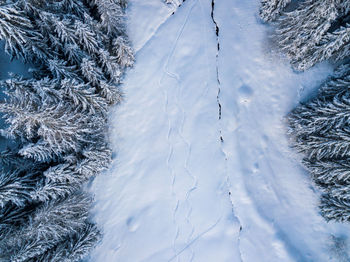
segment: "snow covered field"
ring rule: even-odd
[[[260,23],[257,17],[258,1],[217,0],[212,7],[212,0],[188,0],[172,14],[174,9],[158,0],[130,0],[129,13],[129,30],[136,53],[136,65],[127,74],[123,87],[125,102],[111,113],[111,136],[116,155],[112,170],[95,180],[91,190],[95,193],[97,201],[94,213],[97,222],[104,228],[105,234],[103,241],[93,253],[90,262],[130,262],[195,261],[202,262],[269,261],[348,261],[350,226],[325,222],[318,213],[317,206],[318,193],[312,186],[306,173],[298,163],[298,157],[288,147],[283,118],[300,100],[308,96],[333,69],[324,64],[302,74],[293,73],[288,64],[279,59],[269,50],[267,41],[268,27]]]

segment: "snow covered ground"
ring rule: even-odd
[[[298,163],[298,157],[288,147],[283,118],[300,100],[310,95],[332,69],[325,64],[302,74],[294,73],[289,66],[270,51],[267,44],[268,27],[260,23],[257,17],[258,1],[218,0],[212,5],[212,0],[187,0],[176,11],[159,0],[130,0],[129,13],[129,30],[136,52],[136,65],[128,72],[123,87],[126,101],[111,113],[111,136],[116,155],[112,169],[95,180],[92,186],[97,201],[94,213],[97,222],[104,228],[105,234],[103,241],[93,253],[90,262],[154,262],[171,261],[226,262],[247,261],[251,262],[296,261],[348,261],[350,226],[325,222],[317,211],[317,194],[306,173]]]

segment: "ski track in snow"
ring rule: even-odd
[[[164,74],[160,81],[159,85],[161,89],[165,90],[166,101],[168,101],[168,96],[167,87],[161,84],[163,78],[165,74],[170,77],[176,80],[177,84],[177,90],[175,100],[176,106],[181,109],[182,117],[180,127],[178,133],[182,140],[187,146],[187,156],[184,168],[187,174],[195,181],[194,186],[187,191],[186,196],[186,202],[188,206],[188,211],[186,217],[186,222],[190,225],[191,229],[187,242],[187,246],[192,236],[194,231],[194,227],[190,220],[190,217],[192,209],[189,199],[191,192],[196,189],[197,179],[196,177],[192,175],[187,166],[189,158],[190,158],[191,150],[190,144],[187,142],[181,134],[183,127],[185,119],[185,113],[183,109],[179,104],[178,100],[181,89],[181,83],[180,78],[177,74],[170,72],[168,68],[170,60],[173,56],[177,46],[179,40],[187,23],[189,17],[192,11],[193,6],[188,13],[182,26],[178,34],[174,44],[169,55],[165,65],[164,64],[163,70]],[[174,185],[176,181],[176,178],[173,170],[169,166],[170,172],[173,176],[172,190],[176,199],[176,203],[173,215],[177,230],[175,236],[173,243],[173,248],[176,254],[174,258],[178,257],[176,249],[176,243],[179,236],[179,227],[176,221],[176,213],[179,208],[180,202],[176,196],[176,192],[174,192]],[[173,150],[172,143],[169,142],[170,133],[172,129],[170,124],[170,120],[168,116],[169,131],[168,134],[169,134],[167,138],[170,149],[169,150],[169,157],[167,163],[169,165]],[[190,261],[192,261],[194,256],[193,250],[191,248],[191,257]],[[166,103],[166,114],[168,115],[168,103]]]
[[[315,87],[332,71],[326,63],[302,74],[293,73],[288,64],[267,49],[268,28],[257,19],[258,1],[224,0],[186,0],[176,11],[159,0],[130,0],[129,15],[129,34],[136,50],[136,62],[134,68],[129,71],[124,82],[125,101],[111,113],[111,140],[116,153],[116,159],[111,170],[94,181],[91,190],[96,194],[95,218],[104,229],[105,235],[103,241],[93,252],[90,262],[147,262],[170,261],[182,262],[291,261],[340,261],[346,251],[332,252],[332,236],[348,240],[350,226],[324,222],[317,210],[317,190],[313,189],[305,171],[298,164],[298,157],[288,147],[283,118],[299,101],[314,92]]]

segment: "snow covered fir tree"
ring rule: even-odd
[[[0,106],[5,125],[1,132],[9,141],[7,149],[0,154],[1,169],[0,180],[0,261],[81,261],[98,242],[102,234],[88,215],[93,199],[84,190],[84,185],[109,166],[112,152],[109,146],[107,127],[107,114],[110,107],[120,102],[121,94],[118,86],[126,68],[132,66],[134,58],[125,30],[125,16],[126,0],[5,0],[0,2],[0,37],[5,43],[5,51],[14,59],[19,59],[34,66],[29,79],[14,75],[9,79],[1,82],[1,89],[5,93]]]
[[[338,61],[343,59],[348,56],[350,52],[349,47],[350,40],[349,35],[350,26],[349,21],[350,1],[346,0],[311,0],[301,1],[297,4],[290,0],[262,0],[260,14],[263,20],[269,22],[273,21],[275,25],[275,32],[274,37],[280,49],[290,60],[294,68],[298,70],[304,70],[309,68],[321,61],[329,59],[333,61]]]
[[[321,61],[328,60],[339,65],[333,75],[321,87],[316,97],[298,106],[288,115],[289,131],[294,147],[303,154],[303,162],[311,174],[314,181],[322,191],[320,209],[323,216],[328,220],[333,220],[345,222],[350,222],[350,130],[349,122],[350,116],[350,65],[347,61],[350,54],[350,26],[349,21],[350,1],[330,0],[309,0],[293,3],[289,0],[262,0],[260,14],[263,20],[267,22],[273,22],[275,28],[274,39],[280,49],[288,58],[295,69],[303,71]]]

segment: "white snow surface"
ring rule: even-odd
[[[319,215],[317,207],[318,195],[306,172],[299,164],[299,157],[288,146],[284,116],[302,100],[308,97],[333,69],[326,64],[320,65],[305,73],[294,73],[288,64],[268,49],[268,27],[258,20],[258,0],[215,0],[214,19],[219,28],[219,37],[215,33],[215,24],[211,16],[212,0],[187,0],[176,10],[159,0],[131,0],[128,11],[130,36],[136,51],[136,64],[127,74],[123,86],[125,101],[111,113],[111,138],[116,157],[112,168],[94,181],[91,189],[97,198],[93,216],[104,231],[103,242],[93,251],[90,262],[158,262],[167,261],[230,262],[243,261],[252,262],[295,261],[349,261],[348,248],[349,225],[328,223]],[[221,108],[221,119],[219,115],[219,104]]]

